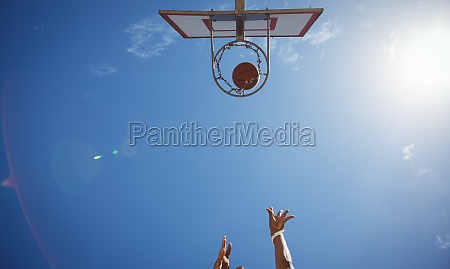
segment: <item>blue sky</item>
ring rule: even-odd
[[[233,243],[232,266],[243,265],[247,268],[275,268],[265,208],[288,209],[297,216],[286,225],[286,236],[296,268],[448,268],[450,264],[450,104],[450,3],[446,1],[340,1],[247,1],[247,9],[321,7],[325,10],[303,39],[271,39],[271,73],[265,88],[249,98],[233,98],[221,92],[211,78],[209,40],[183,40],[158,14],[158,9],[234,9],[234,1],[50,1],[12,1],[0,4],[1,62],[0,66],[2,129],[0,188],[1,268],[206,268],[213,266],[223,234]],[[235,123],[252,123],[274,130],[289,122],[314,129],[314,146],[224,146],[149,146],[143,138],[133,148],[127,145],[130,121],[144,122],[149,127],[168,128],[194,122],[204,129],[233,127]],[[6,186],[9,178],[16,188]],[[264,40],[251,39],[262,45]]]

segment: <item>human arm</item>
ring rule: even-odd
[[[291,255],[284,237],[282,233],[281,233],[273,238],[273,242],[275,250],[276,269],[294,269]],[[280,210],[276,216],[274,213],[272,207],[266,209],[269,214],[269,226],[271,237],[277,232],[282,231],[286,222],[290,219],[296,216],[287,216],[289,210],[284,211]]]

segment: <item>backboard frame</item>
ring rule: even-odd
[[[270,37],[303,37],[322,13],[324,8],[304,8],[302,9],[276,9],[254,10],[246,10],[239,14],[235,11],[213,11],[175,10],[160,10],[159,13],[183,38],[210,38],[208,28],[209,24],[207,20],[212,17],[214,21],[237,21],[242,18],[244,22],[249,22],[259,20],[268,15],[271,21],[271,28]],[[281,15],[310,15],[309,19],[301,30],[295,33],[287,34],[276,34],[275,29],[276,22]],[[182,16],[197,18],[204,23],[205,31],[200,35],[191,35],[182,27],[178,25],[177,20],[183,18]],[[235,30],[226,30],[231,33],[228,35],[217,35],[217,30],[214,38],[231,38],[236,37]],[[251,32],[252,30],[246,30],[246,37],[265,37],[265,33],[256,35],[251,34],[247,34],[247,31]],[[265,29],[260,29],[261,31],[265,31]]]

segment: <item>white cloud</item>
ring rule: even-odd
[[[340,26],[339,26],[335,23],[329,21],[324,23],[320,26],[320,30],[318,31],[311,30],[305,35],[304,40],[309,40],[310,44],[313,45],[319,45],[336,36],[341,32]]]
[[[359,10],[357,11],[363,12],[367,9],[363,6],[362,5],[358,5],[357,9]]]
[[[297,43],[295,42],[288,42],[283,44],[280,46],[280,50],[279,56],[283,63],[288,64],[292,64],[294,63],[301,57],[298,52],[295,52],[293,48],[293,44]]]
[[[403,160],[407,161],[411,159],[413,155],[412,152],[415,146],[412,144],[410,144],[402,148],[402,150],[401,150],[404,156],[403,155]]]
[[[290,66],[294,71],[300,69],[298,64],[301,59],[303,59],[303,55],[300,53],[299,46],[300,42],[308,42],[319,49],[318,45],[322,44],[331,38],[336,36],[340,31],[340,27],[335,24],[330,22],[327,22],[322,24],[319,31],[315,32],[311,31],[303,38],[292,38],[274,39],[270,39],[270,52],[275,56],[276,60],[281,62],[287,66]],[[265,39],[261,39],[263,40],[258,44],[264,48],[267,46]],[[319,60],[323,60],[325,52],[322,49],[319,56]]]
[[[44,30],[44,24],[41,22],[37,22],[36,26],[35,24],[35,29],[40,36],[43,32]]]
[[[276,46],[276,52],[277,60],[281,61],[282,62],[286,65],[294,66],[293,67],[294,70],[299,70],[298,66],[295,66],[297,63],[299,59],[303,58],[301,54],[297,51],[295,49],[296,45],[300,42],[300,38],[290,38],[276,43],[271,46],[271,49],[274,49]]]
[[[285,8],[289,8],[289,4],[287,0],[281,1],[272,1],[250,0],[246,0],[245,6],[246,10],[259,10],[264,9],[267,7],[271,9]],[[230,10],[234,10],[234,3],[227,9]]]
[[[372,26],[372,23],[368,22],[369,21],[365,21],[361,23],[360,26],[362,28],[367,28]]]
[[[445,236],[436,235],[436,244],[438,247],[438,249],[445,249],[450,248],[450,237],[448,233],[446,233]]]
[[[384,45],[383,44],[382,49],[386,51],[390,54],[390,58],[392,59],[395,58],[396,54],[396,46],[398,41],[398,37],[395,33],[391,33],[389,36],[392,41],[391,41],[390,45],[386,46]]]
[[[127,51],[137,56],[145,59],[156,56],[161,55],[162,51],[166,50],[166,47],[173,43],[177,34],[167,23],[151,18],[146,18],[134,24],[133,24],[126,29],[125,32],[130,35],[130,39],[132,44],[127,49]]]
[[[234,10],[234,4],[232,5],[229,3],[223,3],[218,7],[215,6],[207,9],[205,10],[212,10],[210,9],[222,11],[227,10]],[[249,9],[247,6],[246,9]]]
[[[419,174],[422,175],[429,174],[433,172],[433,171],[432,169],[428,169],[422,168],[420,169],[419,170]]]
[[[115,73],[118,71],[117,68],[111,66],[105,63],[101,63],[99,64],[93,65],[89,65],[89,72],[93,75],[102,77],[103,76],[104,76]]]
[[[86,93],[81,97],[85,99],[91,99],[99,97],[97,96],[99,95],[93,92],[88,92]]]
[[[427,2],[425,1],[420,1],[418,5],[418,6],[420,9],[424,8]]]

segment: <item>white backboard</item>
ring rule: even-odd
[[[267,25],[266,18],[269,17],[270,37],[303,37],[312,25],[323,12],[323,8],[310,8],[308,9],[289,9],[267,10],[245,10],[245,14],[241,15],[244,19],[244,29],[245,37],[267,37]],[[236,37],[236,13],[233,11],[200,11],[166,10],[160,10],[159,13],[183,38],[209,38],[210,34],[211,22],[210,18],[213,18],[212,26],[214,38],[223,37],[231,38]]]

